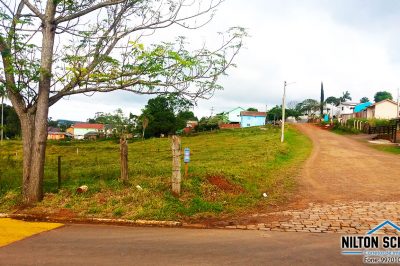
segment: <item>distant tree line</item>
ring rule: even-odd
[[[6,104],[4,104],[4,128],[3,126],[4,137],[9,139],[18,138],[21,136],[21,128],[19,119],[13,107]]]

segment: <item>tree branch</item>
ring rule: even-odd
[[[75,13],[64,17],[60,17],[56,18],[55,23],[57,24],[75,19],[85,15],[94,11],[101,8],[109,6],[116,5],[126,2],[128,0],[108,0],[110,1],[105,1],[93,6],[81,11]]]
[[[30,0],[23,0],[24,4],[38,17],[43,21],[45,17],[44,14],[43,14],[33,5],[28,1]]]

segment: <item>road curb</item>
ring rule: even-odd
[[[116,225],[137,226],[141,226],[148,227],[152,226],[157,227],[182,227],[182,223],[177,221],[168,221],[146,220],[136,220],[120,219],[98,218],[60,218],[48,216],[41,216],[26,214],[12,214],[0,213],[0,218],[9,218],[21,220],[32,221],[58,222],[62,223],[93,224],[103,224]]]

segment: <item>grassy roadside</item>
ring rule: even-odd
[[[360,134],[360,131],[357,130],[353,128],[341,127],[333,127],[335,128],[331,129],[331,132],[333,132],[340,135],[353,135]]]
[[[400,154],[400,146],[388,145],[371,144],[367,143],[370,147],[374,148],[374,149],[389,153],[396,154]],[[360,134],[360,131],[356,130],[352,128],[340,127],[335,127],[330,131],[340,135],[355,135]]]
[[[389,153],[396,154],[400,155],[400,146],[388,145],[378,145],[374,144],[369,146],[371,147],[378,150]]]
[[[119,145],[111,141],[87,142],[52,142],[48,145],[45,174],[45,199],[37,205],[28,207],[21,206],[20,184],[21,168],[21,142],[8,142],[0,151],[0,212],[8,212],[20,209],[27,213],[43,213],[57,215],[69,215],[85,217],[118,217],[132,219],[156,219],[160,220],[232,216],[273,205],[278,205],[286,202],[296,187],[296,176],[298,169],[311,152],[311,141],[294,128],[288,128],[285,144],[280,143],[278,128],[269,127],[265,130],[255,128],[221,131],[182,138],[182,147],[190,147],[192,153],[189,173],[189,177],[183,179],[182,188],[183,193],[178,199],[170,193],[171,158],[170,144],[168,139],[154,139],[129,143],[129,173],[130,179],[128,184],[122,184],[117,179],[119,175]],[[62,156],[63,166],[63,179],[62,190],[56,192],[57,156]],[[76,188],[81,185],[88,185],[89,191],[84,194],[76,194]],[[268,194],[268,198],[261,197],[264,192]],[[143,189],[136,189],[137,184]]]

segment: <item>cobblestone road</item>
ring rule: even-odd
[[[339,233],[354,234],[363,234],[374,228],[381,223],[388,220],[398,224],[400,221],[400,204],[397,202],[365,202],[361,201],[347,202],[340,202],[338,201],[333,204],[314,204],[310,203],[309,208],[302,210],[290,210],[265,214],[257,214],[253,217],[262,216],[278,216],[283,218],[281,220],[269,223],[262,223],[255,225],[245,225],[227,226],[224,228],[231,228],[291,232]],[[383,233],[398,234],[395,229],[386,226],[377,233]]]

